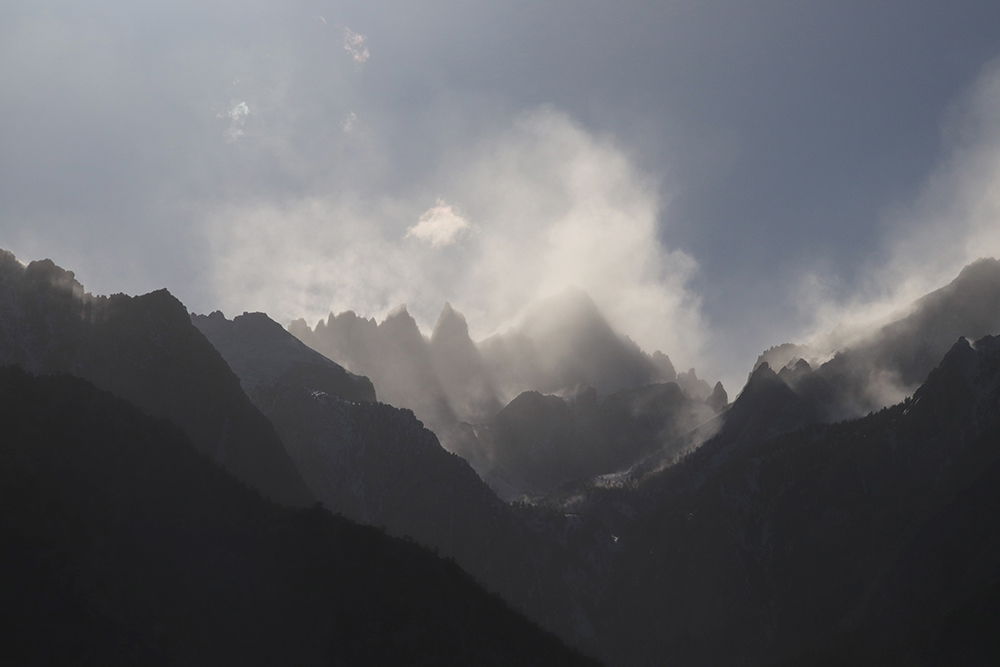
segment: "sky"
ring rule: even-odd
[[[511,327],[533,301],[575,285],[589,292],[616,327],[649,351],[660,348],[682,367],[738,390],[761,350],[783,342],[801,342],[836,327],[863,326],[952,279],[972,258],[1000,255],[1000,2],[725,1],[338,2],[275,0],[137,2],[17,0],[0,4],[0,245],[25,261],[50,257],[96,293],[142,293],[166,286],[194,312],[263,310],[282,323],[348,309],[379,318],[403,302],[428,333],[445,301],[466,315],[475,338]]]

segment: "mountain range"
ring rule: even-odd
[[[46,261],[22,265],[8,253],[0,257],[0,361],[26,369],[4,371],[6,421],[21,430],[3,446],[5,558],[28,576],[6,578],[8,615],[24,614],[21,647],[95,655],[94,662],[207,662],[247,632],[254,638],[238,649],[260,664],[291,661],[355,664],[380,657],[391,662],[530,664],[582,664],[585,659],[545,633],[611,665],[988,664],[996,653],[1000,595],[1000,349],[1000,261],[983,259],[891,320],[823,355],[805,345],[784,344],[764,351],[735,400],[690,372],[677,374],[664,353],[647,354],[610,326],[587,296],[573,290],[543,305],[506,333],[475,343],[462,316],[447,304],[429,338],[403,309],[378,322],[345,312],[310,328],[300,320],[286,330],[263,313],[192,315],[165,290],[139,297],[88,295],[72,274]],[[361,595],[364,619],[348,619],[331,600]],[[49,609],[64,619],[62,636],[41,621]],[[421,593],[404,593],[413,577],[430,577]],[[378,583],[371,569],[396,573]],[[295,610],[279,619],[270,607]]]
[[[292,322],[288,330],[316,351],[359,373],[371,377],[386,403],[411,409],[447,449],[465,458],[488,484],[505,499],[546,492],[567,481],[625,468],[657,449],[668,448],[676,433],[709,418],[729,400],[720,382],[714,389],[692,369],[678,374],[667,355],[658,350],[648,355],[626,336],[615,331],[586,293],[571,289],[534,305],[516,327],[477,343],[472,340],[465,317],[446,303],[428,339],[403,306],[389,314],[381,323],[347,312],[330,316],[310,329],[303,319]],[[622,431],[641,421],[643,436]],[[607,410],[598,410],[596,399],[611,396]],[[656,384],[670,384],[674,390],[642,389]]]

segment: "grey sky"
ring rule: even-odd
[[[1000,4],[993,2],[289,2],[285,1],[175,2],[9,2],[0,6],[0,244],[25,260],[52,256],[96,292],[141,292],[166,286],[195,311],[263,309],[284,320],[347,306],[374,316],[405,299],[417,320],[429,325],[447,297],[467,315],[474,332],[487,333],[517,316],[518,302],[572,282],[604,293],[619,326],[647,347],[658,344],[682,366],[696,363],[706,376],[738,383],[760,349],[890,305],[947,275],[969,256],[999,253],[992,207],[998,150],[995,58],[1000,57]],[[407,233],[425,219],[444,225],[428,232]]]

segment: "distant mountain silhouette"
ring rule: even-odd
[[[897,318],[824,359],[803,346],[784,344],[764,352],[735,400],[657,352],[650,356],[610,328],[584,294],[572,293],[545,305],[504,335],[476,345],[462,316],[447,305],[429,338],[403,309],[380,324],[349,313],[331,317],[313,330],[300,321],[290,328],[311,347],[329,346],[331,359],[302,344],[263,314],[191,316],[165,290],[141,297],[93,297],[51,261],[22,266],[7,254],[0,260],[0,359],[37,371],[77,373],[165,421],[156,421],[79,380],[0,370],[0,464],[0,611],[17,642],[0,643],[63,662],[218,663],[234,657],[248,663],[329,661],[333,645],[344,662],[408,663],[545,664],[577,660],[482,595],[457,569],[415,546],[313,510],[278,509],[189,451],[189,444],[272,497],[317,498],[331,509],[432,547],[538,623],[615,665],[991,664],[1000,648],[1000,536],[1000,261],[981,260]],[[439,430],[468,461],[446,451],[425,424]],[[525,387],[506,402],[508,390],[523,380],[550,388]],[[375,368],[370,382],[357,363]]]
[[[279,502],[298,506],[308,505],[313,499],[270,423],[250,402],[241,389],[239,380],[214,348],[191,323],[185,307],[164,289],[137,298],[119,294],[104,298],[87,293],[73,275],[47,260],[21,265],[12,254],[0,250],[0,364],[16,364],[36,373],[73,373],[141,407],[150,415],[170,419],[192,439],[196,449],[218,461],[242,480]]]
[[[582,665],[595,663],[575,653],[482,590],[455,565],[414,544],[353,523],[320,507],[290,509],[271,504],[194,450],[188,438],[167,421],[155,419],[81,379],[65,376],[36,378],[15,367],[0,369],[0,419],[5,433],[0,445],[0,619],[0,662],[7,664],[87,664],[116,665],[239,664],[243,665],[370,664]]]
[[[432,363],[449,403],[457,416],[466,421],[478,422],[486,420],[497,414],[502,407],[501,397],[494,385],[496,375],[488,367],[475,343],[471,339],[465,318],[446,303],[435,325],[430,338],[430,348]]]
[[[435,369],[430,346],[419,330],[416,323],[404,307],[393,311],[380,323],[360,317],[350,311],[320,321],[313,331],[302,320],[293,322],[288,330],[305,344],[351,371],[371,378],[381,400],[392,405],[412,409],[431,429],[446,430],[459,420]]]

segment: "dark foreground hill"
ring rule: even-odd
[[[80,379],[67,376],[34,377],[17,368],[0,369],[0,419],[5,433],[0,445],[0,658],[4,664],[371,665],[408,664],[559,665],[590,664],[478,587],[459,567],[412,543],[354,524],[317,506],[306,510],[283,508],[265,500],[193,449],[189,440],[171,423],[146,417],[138,409]]]

